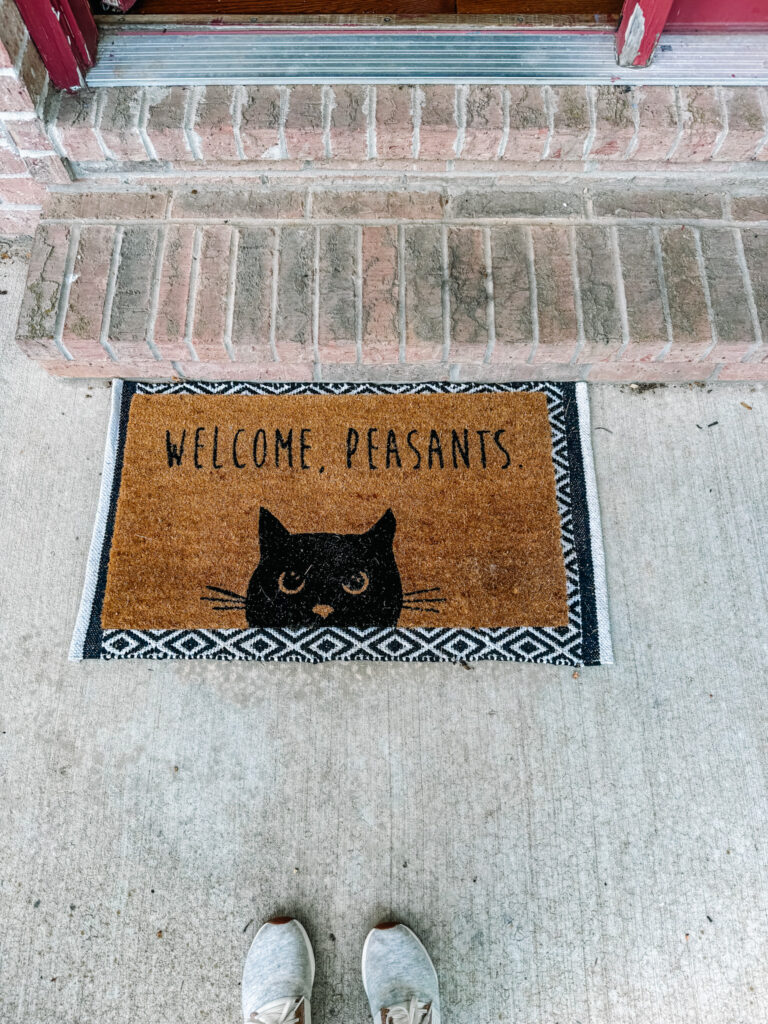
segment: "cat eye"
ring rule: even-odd
[[[286,594],[291,595],[299,593],[305,586],[306,580],[297,573],[289,571],[280,574],[278,581],[278,587],[280,591]]]
[[[354,596],[361,594],[366,590],[369,584],[369,578],[367,574],[361,570],[352,574],[349,578],[347,582],[342,584],[343,590]]]

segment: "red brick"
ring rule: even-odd
[[[442,258],[442,229],[437,225],[406,225],[405,230],[406,318],[406,334],[405,355],[407,362],[441,362],[443,353],[444,337],[442,303],[443,271]]]
[[[215,162],[231,162],[237,160],[238,156],[233,125],[233,105],[235,98],[234,86],[209,85],[202,88],[196,111],[194,130],[197,135],[203,160]]]
[[[293,364],[313,360],[312,331],[312,298],[314,282],[314,265],[315,231],[309,228],[286,227],[281,229],[275,338],[278,355],[281,361]]]
[[[317,219],[396,220],[439,220],[443,217],[444,195],[429,185],[395,191],[378,188],[348,190],[336,187],[313,191],[312,202],[312,217]]]
[[[761,191],[731,196],[731,211],[733,219],[737,221],[759,221],[768,220],[768,195]]]
[[[25,162],[28,172],[34,180],[43,184],[70,184],[71,179],[61,160],[58,156],[43,156],[39,157],[26,157]]]
[[[99,128],[104,145],[115,158],[122,161],[146,161],[148,156],[139,131],[139,120],[142,104],[142,90],[137,88],[118,87],[101,90],[102,104]]]
[[[419,159],[424,161],[437,160],[442,161],[455,159],[457,155],[456,147],[458,131],[457,122],[457,87],[452,85],[428,85],[421,88],[417,95],[417,102],[421,100],[421,116],[419,132]]]
[[[23,175],[27,173],[26,165],[24,161],[9,144],[4,145],[0,143],[0,174]]]
[[[710,159],[723,126],[722,112],[717,90],[711,87],[679,87],[680,106],[682,113],[683,132],[680,143],[671,157],[676,162],[702,162]]]
[[[751,286],[761,326],[763,342],[762,358],[768,357],[768,230],[744,229],[741,234]]]
[[[49,131],[53,131],[60,142],[68,158],[76,162],[103,161],[104,155],[94,128],[97,92],[89,90],[82,90],[75,93],[59,93],[59,103],[55,123],[49,125]]]
[[[39,219],[39,213],[35,211],[20,211],[7,208],[0,208],[0,236],[9,238],[30,235],[34,235]]]
[[[194,159],[184,129],[184,121],[189,95],[189,89],[181,86],[168,87],[151,87],[147,89],[147,116],[146,133],[160,161],[186,162]]]
[[[633,114],[633,91],[630,87],[606,85],[591,87],[596,116],[596,129],[588,159],[624,158],[635,134],[635,126]]]
[[[282,189],[259,185],[241,185],[237,184],[225,189],[182,186],[174,193],[172,211],[173,218],[192,218],[235,219],[245,217],[252,219],[277,219],[281,218],[300,219],[304,213],[304,191],[299,189]]]
[[[229,274],[232,228],[224,225],[205,226],[201,233],[192,335],[191,339],[194,350],[201,361],[227,359],[224,343],[226,316],[226,303]]]
[[[634,92],[637,100],[639,122],[637,144],[631,159],[641,161],[664,161],[678,135],[678,115],[674,88],[670,86],[643,86],[635,88]]]
[[[653,228],[633,225],[619,228],[618,234],[630,337],[630,342],[622,357],[627,361],[651,360],[660,354],[669,340],[660,283],[659,263],[660,245],[657,251]]]
[[[34,120],[14,121],[10,120],[5,122],[6,127],[14,143],[20,150],[37,152],[44,151],[53,153],[53,147],[39,120],[35,118]]]
[[[241,109],[240,134],[242,148],[247,159],[255,160],[280,159],[279,139],[281,92],[276,86],[245,86]]]
[[[504,123],[503,101],[504,89],[496,86],[472,86],[467,89],[465,108],[465,120],[464,141],[459,158],[470,160],[493,160],[497,159],[503,133]]]
[[[32,249],[28,271],[27,284],[22,304],[18,327],[18,337],[30,339],[53,339],[61,288],[69,242],[69,226],[64,224],[41,224],[37,231]]]
[[[748,88],[724,87],[720,91],[728,112],[729,130],[723,144],[715,156],[717,161],[745,161],[754,159],[768,129],[757,89]]]
[[[573,282],[570,233],[568,228],[540,226],[532,226],[531,231],[533,243],[537,296],[538,345],[533,355],[533,362],[569,362],[577,346],[578,332]]]
[[[399,278],[398,259],[398,228],[393,226],[381,227],[367,227],[362,228],[363,270],[362,344],[364,361],[397,362],[399,357],[400,335]]]
[[[566,161],[583,161],[585,142],[590,129],[590,118],[586,88],[582,86],[562,86],[550,89],[551,102],[554,109],[554,129],[547,159]]]
[[[581,362],[589,362],[613,358],[621,347],[623,342],[615,258],[610,230],[600,227],[579,225],[576,229],[576,247],[585,340],[585,344],[579,357]]]
[[[493,275],[496,343],[492,353],[492,362],[504,363],[526,362],[532,348],[533,335],[531,309],[531,285],[529,269],[529,242],[528,229],[520,226],[502,226],[491,229],[491,240]]]
[[[357,269],[358,227],[344,225],[330,225],[319,228],[319,276],[318,357],[322,362],[356,362],[357,313]]]
[[[650,189],[642,186],[621,184],[617,186],[591,189],[594,214],[598,217],[616,217],[638,219],[647,218],[676,220],[699,219],[721,219],[723,215],[722,198],[713,185],[710,189],[703,184],[698,187],[689,187],[686,191],[664,187]]]
[[[353,366],[345,364],[321,364],[321,379],[327,381],[402,382],[439,381],[448,379],[450,365],[431,362],[399,364],[364,363]]]
[[[308,362],[294,364],[274,363],[266,363],[262,366],[252,363],[234,363],[227,361],[212,362],[186,361],[179,366],[185,378],[205,380],[283,381],[309,381],[313,379],[314,369],[313,364]]]
[[[2,76],[0,80],[0,111],[10,112],[34,111],[34,104],[24,84],[13,76]]]
[[[172,225],[167,226],[156,316],[153,337],[154,342],[163,357],[171,360],[189,357],[190,352],[184,341],[186,329],[190,278],[195,231],[192,225]]]
[[[588,377],[589,381],[597,381],[614,383],[645,382],[680,383],[708,380],[717,368],[717,364],[713,362],[701,363],[659,361],[638,363],[633,363],[624,360],[617,362],[604,362],[596,363],[589,367]]]
[[[718,381],[759,381],[764,382],[768,381],[768,362],[757,363],[753,362],[736,362],[723,365],[718,375]]]
[[[7,57],[2,66],[7,67],[14,66],[27,42],[28,34],[25,25],[15,4],[10,0],[6,0],[0,12],[0,17],[2,21],[2,49],[6,51]]]
[[[100,344],[103,308],[112,257],[115,234],[114,226],[82,227],[63,333],[63,344],[76,359],[86,358],[98,361],[108,360],[109,356]]]
[[[28,177],[18,177],[16,178],[0,178],[0,201],[11,204],[41,206],[46,194],[46,188]]]
[[[45,66],[35,45],[30,41],[25,50],[19,70],[20,77],[26,88],[33,103],[37,105],[45,89],[48,76]]]
[[[108,334],[109,340],[118,361],[146,360],[151,354],[147,342],[150,310],[152,303],[159,235],[158,228],[153,225],[131,225],[123,229],[119,263]]]
[[[701,233],[701,241],[712,310],[718,342],[710,358],[719,361],[727,361],[741,358],[754,347],[757,341],[748,303],[734,229],[704,229]]]
[[[274,228],[256,226],[239,228],[239,232],[233,313],[232,347],[236,360],[257,359],[268,361],[272,358],[269,346],[273,256],[276,240]]]
[[[290,159],[321,160],[324,156],[323,121],[323,89],[318,85],[299,85],[291,88],[285,125],[285,138],[287,154]]]
[[[168,197],[168,193],[162,192],[127,191],[123,192],[62,192],[50,192],[45,207],[45,218],[50,219],[80,219],[114,221],[121,220],[155,220],[163,218]]]
[[[696,359],[712,345],[712,339],[706,300],[701,277],[694,231],[689,227],[669,227],[660,230],[664,272],[673,333],[673,343],[667,357],[672,363]]]
[[[448,197],[448,211],[451,218],[472,219],[489,218],[515,219],[583,217],[583,196],[570,189],[559,188],[553,184],[547,183],[546,187],[537,189],[494,183],[493,188],[462,187],[454,185]]]
[[[488,298],[484,232],[479,227],[448,228],[448,268],[450,284],[450,315],[451,337],[449,358],[452,362],[468,360],[481,361],[489,342],[488,319]]]
[[[63,359],[62,354],[55,344],[52,339],[29,339],[17,337],[16,342],[21,351],[30,358],[43,364],[53,362],[60,363]]]
[[[541,159],[549,133],[549,124],[542,88],[533,86],[511,85],[505,89],[509,99],[509,135],[503,155],[505,161],[520,163],[535,162]]]
[[[331,116],[331,154],[333,159],[347,161],[363,161],[367,158],[368,144],[368,110],[369,88],[365,86],[351,85],[338,85],[333,87],[333,104]]]
[[[55,377],[100,379],[109,378],[121,378],[147,380],[177,379],[178,375],[173,365],[169,363],[152,360],[137,362],[120,363],[95,357],[82,356],[73,361],[51,362],[42,364],[45,370]]]
[[[381,85],[376,87],[376,149],[378,158],[382,160],[411,160],[413,155],[413,141],[412,88],[404,85]]]
[[[462,381],[501,382],[532,381],[575,381],[584,379],[587,367],[562,363],[544,363],[532,365],[524,361],[512,361],[487,364],[464,363],[459,366],[455,379]]]

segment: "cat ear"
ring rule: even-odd
[[[277,542],[284,539],[289,536],[289,532],[282,524],[268,509],[261,506],[259,516],[259,541],[261,546]]]
[[[383,542],[391,544],[394,538],[396,529],[396,519],[391,509],[388,509],[380,519],[367,532],[366,536],[379,542]]]

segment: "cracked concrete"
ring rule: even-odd
[[[0,1018],[9,1024],[181,1024],[238,1020],[241,962],[257,923],[276,912],[301,915],[316,946],[318,969],[312,1014],[319,1023],[367,1021],[358,959],[366,930],[381,916],[400,916],[419,932],[434,956],[441,980],[446,1024],[606,1024],[759,1024],[768,1020],[768,887],[766,883],[766,744],[768,391],[759,385],[649,388],[593,386],[594,441],[605,533],[616,666],[587,670],[488,663],[471,671],[444,665],[276,666],[140,662],[68,664],[66,660],[96,504],[109,398],[108,387],[52,380],[12,344],[25,267],[16,257],[0,262],[0,534],[4,542],[0,596]]]

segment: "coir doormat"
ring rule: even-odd
[[[488,659],[579,665],[611,662],[601,534],[590,440],[587,388],[585,384],[273,384],[177,382],[159,383],[116,382],[98,513],[82,602],[71,651],[72,658],[199,658],[304,661],[345,660],[465,661]]]

